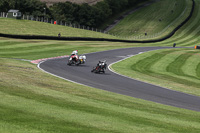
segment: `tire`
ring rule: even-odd
[[[69,62],[68,61],[67,65],[71,66],[71,63]]]
[[[68,65],[71,66],[72,65],[72,61],[68,61]]]

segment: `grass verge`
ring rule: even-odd
[[[173,49],[163,50],[153,51],[141,54],[120,62],[112,66],[113,69],[121,74],[140,80],[154,84],[168,88],[180,91],[191,94],[200,96],[200,79],[199,75],[200,71],[199,50],[189,49],[191,48],[187,48],[185,49]]]

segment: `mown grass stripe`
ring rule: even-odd
[[[105,130],[107,129],[93,127],[89,125],[86,125],[76,122],[65,120],[60,119],[53,116],[47,116],[39,113],[33,112],[34,113],[29,112],[19,109],[12,107],[2,105],[0,106],[3,112],[5,112],[6,116],[1,119],[1,121],[5,121],[5,122],[10,124],[11,125],[18,125],[26,130],[30,130],[32,133],[34,130],[39,132],[43,131],[44,132],[51,132],[49,133],[56,132],[88,132],[89,129],[92,132],[96,132],[94,131],[101,132],[109,132],[113,130]],[[9,113],[12,117],[13,115],[12,119],[8,119],[9,115],[8,117]],[[27,121],[31,121],[32,122],[27,122]],[[6,132],[8,130],[7,128]]]
[[[167,70],[167,72],[172,73],[176,75],[181,76],[193,78],[196,78],[195,75],[189,76],[191,75],[186,75],[184,72],[185,69],[182,69],[182,68],[185,64],[188,59],[194,54],[198,53],[199,52],[189,51],[188,53],[188,51],[184,53],[174,60],[174,62],[172,62],[168,65]]]
[[[68,47],[67,49],[67,47],[63,45],[52,47],[49,47],[45,45],[43,48],[37,47],[36,45],[35,49],[28,48],[24,48],[27,49],[22,51],[20,49],[17,51],[12,51],[12,50],[8,52],[8,51],[5,52],[1,52],[0,55],[2,57],[7,57],[9,56],[11,58],[16,58],[33,59],[39,59],[42,55],[44,58],[57,56],[69,54],[68,55],[75,49],[79,49],[80,50],[88,47],[86,46],[80,46],[74,47],[76,46]],[[55,44],[51,45],[53,46]]]
[[[172,88],[181,91],[196,95],[200,95],[200,91],[199,88],[200,84],[199,79],[196,75],[189,75],[186,73],[184,73],[184,68],[187,63],[185,60],[190,60],[194,54],[198,54],[199,51],[194,50],[190,49],[171,49],[171,53],[170,50],[164,50],[154,51],[142,54],[126,60],[116,64],[117,66],[114,65],[114,69],[118,71],[122,74],[141,80],[145,80],[147,82],[155,83],[158,85],[162,85],[166,87],[167,88]],[[175,67],[179,70],[173,70],[174,68]],[[129,65],[127,65],[131,62],[133,62]],[[169,69],[168,71],[169,67],[170,65],[170,71]],[[141,58],[141,57],[145,57],[146,58]],[[161,54],[165,54],[165,56],[163,55]],[[166,61],[162,60],[165,59]],[[175,62],[175,65],[171,65],[174,64]],[[172,55],[175,54],[174,56]],[[197,56],[196,59],[198,58]],[[181,62],[176,62],[179,61]]]
[[[200,62],[197,66],[196,70],[196,74],[199,79],[200,77]]]
[[[191,53],[193,55],[187,59],[185,63],[182,67],[183,72],[184,70],[185,75],[188,75],[190,77],[194,77],[198,79],[200,79],[197,74],[198,72],[198,66],[200,62],[200,60],[198,60],[199,58],[199,51],[197,52],[196,53],[194,49],[193,51],[195,52]]]
[[[132,68],[132,69],[139,72],[146,74],[151,76],[158,77],[171,80],[171,81],[175,81],[182,84],[190,85],[194,84],[196,87],[200,85],[200,83],[198,83],[191,79],[192,80],[188,80],[188,78],[193,78],[195,79],[197,77],[186,75],[185,75],[181,68],[185,62],[185,60],[191,56],[190,54],[182,54],[172,62],[166,67],[166,72],[168,73],[160,73],[154,72],[150,69],[152,65],[158,61],[159,60],[163,58],[165,54],[169,54],[173,52],[171,51],[164,51],[166,52],[158,53],[157,53],[152,56],[148,57],[150,58],[145,59],[149,61],[144,61],[144,60],[140,62],[135,66],[134,64]],[[137,69],[138,67],[140,69]],[[183,77],[180,77],[181,75]],[[187,52],[190,53],[192,52]],[[136,69],[134,69],[135,67]],[[177,77],[178,75],[179,77]],[[166,63],[167,65],[167,62]],[[144,66],[146,67],[143,67]]]
[[[180,122],[174,123],[174,126],[170,126],[172,125],[167,123],[170,122],[167,120],[170,120],[166,117],[161,115],[160,117],[168,122],[163,121],[161,122],[158,118],[158,122],[157,119],[156,119],[152,121],[148,118],[151,117],[153,117],[152,113],[149,117],[149,115],[142,116],[137,116],[127,113],[129,114],[128,116],[123,113],[117,113],[114,111],[118,111],[117,112],[121,109],[113,111],[112,109],[112,119],[119,119],[121,121],[125,121],[132,125],[136,122],[138,126],[139,125],[142,125],[147,126],[147,130],[148,128],[148,126],[155,126],[155,127],[163,129],[168,128],[169,131],[177,131],[175,127],[178,127],[178,130],[183,129],[180,131],[183,131],[187,129],[187,128],[182,127],[180,124]],[[90,112],[84,112],[84,110],[85,108],[81,108],[80,110],[76,110],[76,105],[73,104],[75,103],[71,103],[71,107],[72,106],[74,105],[74,109],[72,108],[75,111],[73,112],[78,111],[82,113],[85,113],[94,114]],[[58,105],[51,104],[44,102],[45,101],[49,101],[49,99],[43,100],[45,99],[41,100],[41,104],[48,104],[49,108],[52,105],[53,108]],[[59,106],[62,110],[64,109],[67,104],[67,109],[68,110],[72,109],[70,108],[68,108],[69,104],[66,103],[66,105],[63,105]],[[104,110],[98,110],[100,111],[96,111],[97,115],[106,116],[101,114],[103,113],[102,111]],[[36,109],[33,113],[33,116],[38,115],[36,114],[40,115],[40,111],[36,111]],[[29,100],[33,101],[32,100],[28,98],[26,101],[29,103]],[[196,130],[199,128],[194,127],[194,130]],[[60,118],[60,117],[58,118],[54,118],[59,120]],[[62,99],[58,99],[60,100],[59,103],[60,103]],[[88,109],[90,109],[89,105],[87,108]],[[21,96],[20,99],[17,100],[21,101]],[[105,115],[108,117],[111,115]],[[37,99],[37,97],[34,98]],[[24,102],[20,103],[23,104],[23,103]],[[45,107],[47,106],[45,105],[44,105]],[[109,114],[109,112],[106,113]],[[42,117],[42,116],[43,115],[39,116]],[[55,102],[57,103],[56,100]],[[42,107],[41,110],[43,109]],[[127,108],[126,110],[128,111]],[[33,104],[35,104],[34,102]],[[38,102],[37,104],[39,104]],[[27,110],[26,108],[25,110]],[[116,113],[116,115],[114,114]],[[144,128],[145,130],[145,127]]]
[[[26,48],[33,46],[50,45],[48,44],[58,44],[56,43],[52,41],[53,42],[50,42],[46,43],[48,42],[36,41],[31,41],[33,42],[29,41],[23,41],[25,42],[21,41],[21,43],[16,42],[18,41],[13,41],[10,43],[13,43],[13,45],[9,45],[10,42],[5,42],[2,46],[2,44],[0,44],[0,49],[8,49],[17,48],[21,48],[28,47]]]
[[[165,62],[166,66],[166,70],[161,73],[159,73],[159,72],[155,66],[155,64],[159,62],[159,60],[162,60],[167,54],[171,54],[174,52],[172,50],[161,52],[160,53],[156,53],[142,60],[141,60],[135,64],[131,66],[131,69],[138,72],[146,74],[152,76],[166,78],[173,77],[173,79],[177,78],[177,79],[181,77],[176,77],[175,75],[182,76],[184,77],[181,82],[182,84],[184,80],[184,83],[187,79],[184,78],[194,78],[192,79],[188,81],[189,84],[193,84],[193,83],[197,86],[200,85],[199,83],[194,83],[195,81],[193,79],[197,79],[198,80],[195,76],[185,75],[181,68],[184,64],[188,57],[189,58],[191,56],[191,52],[188,52],[188,54],[183,53],[179,53],[182,55],[178,55],[177,58],[173,59],[174,60],[173,61],[169,63],[170,62]],[[173,58],[173,56],[171,57]],[[173,75],[171,74],[175,74]]]
[[[38,45],[34,46],[36,45],[29,45],[27,44],[19,47],[5,48],[1,48],[0,46],[0,51],[2,51],[4,53],[8,53],[9,55],[9,52],[17,53],[18,52],[31,50],[32,52],[32,50],[43,49],[47,48],[50,49],[57,47],[60,47],[58,48],[65,46],[62,44],[46,44],[42,45],[44,44]]]
[[[174,49],[170,51],[173,51],[171,52],[170,52],[161,58],[156,62],[153,64],[151,68],[150,68],[152,72],[157,73],[167,74],[168,72],[167,73],[166,69],[170,63],[174,62],[175,59],[182,54],[183,54],[182,49]]]
[[[152,55],[146,58],[143,58],[145,59],[139,61],[131,66],[131,69],[136,71],[144,73],[148,73],[149,74],[153,72],[150,70],[150,69],[152,65],[163,57],[166,55],[164,54],[168,54],[174,52],[170,50],[166,51],[163,51],[159,53],[155,53]]]
[[[182,67],[185,63],[185,61],[192,55],[190,53],[192,52],[188,52],[186,53],[185,53],[181,55],[168,65],[167,70],[167,72],[173,73],[180,76],[184,76],[184,73],[181,68],[182,68]]]
[[[48,118],[49,117],[53,116],[54,119],[59,119],[57,120],[72,122],[75,124],[85,126],[89,128],[90,127],[95,127],[99,129],[104,129],[105,127],[109,130],[111,131],[115,131],[117,129],[126,132],[126,130],[122,129],[122,127],[120,125],[125,125],[123,126],[128,127],[130,126],[128,125],[122,121],[121,120],[121,124],[119,125],[117,123],[118,123],[116,118],[109,117],[107,118],[100,115],[96,115],[89,113],[85,113],[81,111],[77,111],[73,110],[60,108],[55,106],[42,103],[39,103],[33,100],[24,99],[20,97],[16,97],[5,95],[4,96],[4,101],[7,101],[7,103],[2,103],[2,101],[1,100],[1,104],[10,106],[10,107],[18,109],[24,108],[23,111],[25,111],[29,113],[30,114],[35,113],[33,114],[37,114],[41,115],[37,117],[42,118],[41,116],[43,115]],[[12,100],[10,100],[11,97],[17,101],[21,103],[19,104],[11,104]],[[111,126],[114,124],[117,124],[118,126],[116,127]],[[103,124],[103,120],[107,120],[107,122]],[[26,107],[27,103],[28,104],[33,106],[30,106]],[[64,126],[65,123],[64,122],[62,126]],[[110,129],[108,128],[109,126],[110,128]],[[96,121],[93,120],[95,119]]]
[[[192,33],[191,32],[191,36],[188,36],[183,39],[182,39],[178,41],[176,41],[177,44],[181,44],[181,45],[189,42],[192,41],[197,42],[191,45],[194,45],[198,42],[199,38],[200,31],[200,27],[198,27],[197,30]]]
[[[16,42],[8,41],[0,41],[0,47],[7,47],[7,46],[11,47],[15,47],[16,45],[25,44],[27,42],[20,42],[14,41]]]

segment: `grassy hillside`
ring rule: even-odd
[[[33,21],[27,20],[19,20],[3,18],[0,18],[0,33],[10,34],[25,35],[41,35],[54,36],[58,36],[58,33],[61,33],[61,36],[70,37],[86,37],[103,38],[116,38],[116,37],[98,32],[86,30],[75,28],[65,26],[55,25],[47,23]]]
[[[200,1],[198,0],[194,1],[196,2],[194,13],[194,14],[188,23],[185,24],[187,25],[185,25],[179,30],[178,31],[173,37],[165,41],[158,43],[155,44],[159,45],[172,45],[173,43],[177,43],[177,46],[190,46],[199,45],[200,39],[200,35],[199,37],[200,31],[200,5],[199,7]]]
[[[110,31],[108,31],[112,33],[122,37],[127,37],[131,39],[142,39],[142,40],[154,37],[156,36],[161,37],[167,35],[185,19],[186,19],[189,14],[191,10],[192,5],[192,1],[190,0],[162,0],[157,2],[156,2],[144,8],[142,8],[133,13],[133,14],[129,15],[124,19]],[[145,38],[145,33],[147,33],[147,35]]]
[[[199,28],[200,22],[200,1],[196,0],[196,4],[195,13],[191,20],[183,27],[171,38],[163,42],[151,44],[111,43],[111,42],[54,41],[44,40],[21,40],[4,38],[0,38],[0,128],[0,132],[4,133],[9,132],[22,133],[35,132],[50,133],[67,132],[86,133],[90,132],[101,133],[112,132],[129,133],[153,133],[157,132],[168,133],[198,133],[200,130],[200,113],[193,111],[163,105],[134,98],[75,84],[52,76],[41,71],[34,64],[16,59],[17,58],[30,60],[70,54],[73,49],[79,49],[79,54],[118,48],[138,46],[171,46],[175,41],[178,46],[194,46],[198,41]],[[154,51],[139,55],[117,65],[114,69],[123,68],[123,74],[134,74],[129,76],[137,76],[137,78],[161,85],[184,92],[192,94],[200,95],[199,87],[200,71],[199,51],[191,49],[172,49],[168,50]],[[0,18],[0,33],[21,34],[51,35],[56,36],[60,31],[63,36],[102,37],[112,38],[112,36],[104,36],[104,34],[82,30],[78,30],[67,27],[52,25],[38,22],[13,20]]]

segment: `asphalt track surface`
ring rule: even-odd
[[[118,61],[126,58],[140,53],[158,49],[169,48],[169,47],[142,47],[137,48],[129,48],[113,50],[94,53],[86,54],[87,58],[87,63],[79,66],[68,66],[67,63],[68,58],[56,59],[49,60],[42,62],[37,66],[44,71],[59,77],[65,79],[92,87],[112,92],[133,97],[138,98],[163,104],[172,106],[191,110],[196,111],[200,111],[200,97],[180,92],[157,86],[136,80],[122,76],[111,71],[107,69],[105,74],[99,74],[91,73],[92,68],[97,64],[99,60],[107,60],[108,65]]]

